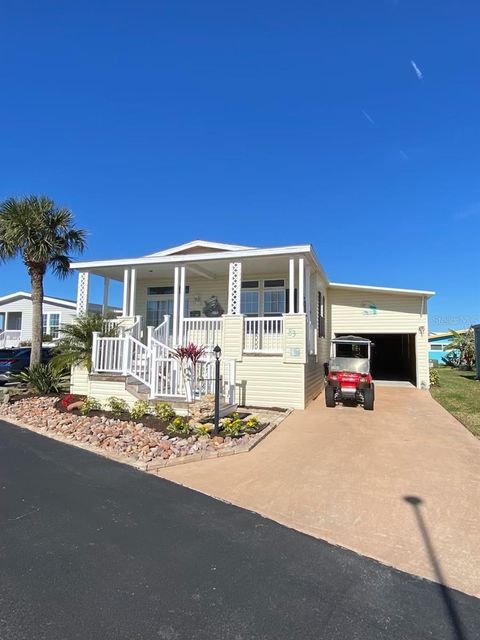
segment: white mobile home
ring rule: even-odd
[[[94,336],[93,372],[74,370],[72,392],[93,395],[101,400],[114,394],[132,402],[138,397],[183,399],[203,393],[200,388],[192,390],[174,352],[175,347],[192,343],[208,347],[201,376],[204,392],[208,389],[214,345],[221,346],[222,353],[224,394],[232,401],[248,405],[302,408],[323,389],[324,363],[328,359],[331,337],[352,334],[371,337],[376,343],[373,377],[407,381],[420,388],[429,387],[427,301],[434,292],[332,283],[327,277],[311,245],[259,248],[200,241],[196,241],[138,258],[73,263],[71,267],[79,272],[77,307],[79,314],[88,309],[89,275],[103,276],[105,284],[104,300],[108,301],[108,290],[110,279],[123,282],[123,317],[118,319],[119,331],[116,337]]]
[[[32,311],[31,292],[18,291],[0,297],[0,348],[16,347],[22,342],[29,342],[32,337]],[[62,324],[69,324],[76,316],[76,302],[71,300],[49,296],[44,296],[43,309],[43,334],[53,339],[57,338]],[[89,311],[101,311],[101,305],[89,305]]]

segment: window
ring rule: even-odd
[[[173,316],[173,308],[174,302],[173,297],[167,297],[161,300],[148,300],[147,305],[146,322],[147,326],[158,327],[163,321],[165,315]],[[184,317],[189,317],[189,300],[185,297],[184,306]],[[170,321],[170,330],[174,324]]]
[[[54,338],[58,338],[60,329],[60,313],[50,313],[48,314],[42,314],[42,331],[43,335],[48,335]]]
[[[264,312],[265,316],[274,315],[279,315],[285,312],[285,289],[274,289],[270,290],[264,290]]]
[[[443,345],[441,344],[431,344],[430,346],[430,350],[433,351],[443,351]]]
[[[174,296],[174,286],[157,286],[153,287],[147,287],[147,295],[150,296],[165,295],[169,295]],[[189,286],[185,286],[185,293],[188,294],[189,292]]]
[[[6,329],[9,330],[21,330],[22,326],[22,312],[7,312]]]
[[[284,280],[282,279],[277,279],[275,280],[265,280],[264,283],[264,287],[267,288],[283,288],[284,286]]]
[[[258,316],[259,310],[259,292],[251,290],[249,291],[241,291],[241,313],[248,316]]]
[[[259,286],[259,282],[256,280],[252,280],[250,281],[242,281],[242,289],[257,289]]]

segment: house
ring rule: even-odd
[[[452,340],[452,334],[450,330],[449,332],[437,333],[431,332],[428,339],[429,345],[429,361],[433,361],[433,363],[442,363],[445,356],[453,350],[448,349],[446,348]],[[458,333],[462,334],[467,332],[467,328],[462,330],[458,330]]]
[[[328,358],[331,337],[352,334],[370,337],[375,343],[373,373],[376,379],[407,381],[420,388],[429,387],[427,302],[434,292],[336,283],[329,280],[310,245],[258,248],[197,240],[138,258],[72,263],[71,268],[79,272],[77,306],[79,314],[88,308],[90,276],[101,276],[104,280],[104,304],[108,303],[110,280],[123,282],[123,311],[118,323],[118,336],[95,336],[93,350],[93,371],[73,370],[72,392],[90,395],[100,400],[115,395],[132,402],[138,397],[185,400],[209,391],[212,379],[213,346],[219,345],[222,351],[222,381],[224,397],[241,405],[304,408],[323,388],[324,364]],[[208,347],[209,353],[196,373],[196,387],[192,388],[192,372],[182,367],[172,351],[172,347],[192,343]]]
[[[32,312],[31,293],[20,291],[0,297],[0,348],[16,347],[22,342],[32,340]],[[71,300],[49,296],[44,296],[43,309],[43,333],[53,339],[58,337],[61,324],[69,324],[76,315],[76,302]],[[89,310],[101,312],[102,306],[89,304]]]

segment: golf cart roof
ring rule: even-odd
[[[372,341],[366,338],[360,337],[358,336],[348,335],[332,339],[331,343],[351,343],[370,344]]]

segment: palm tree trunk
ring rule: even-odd
[[[43,334],[43,325],[42,318],[43,298],[44,294],[43,289],[43,277],[44,273],[42,269],[37,267],[30,267],[31,286],[32,316],[32,343],[31,350],[30,365],[36,364],[41,362],[41,353]]]

